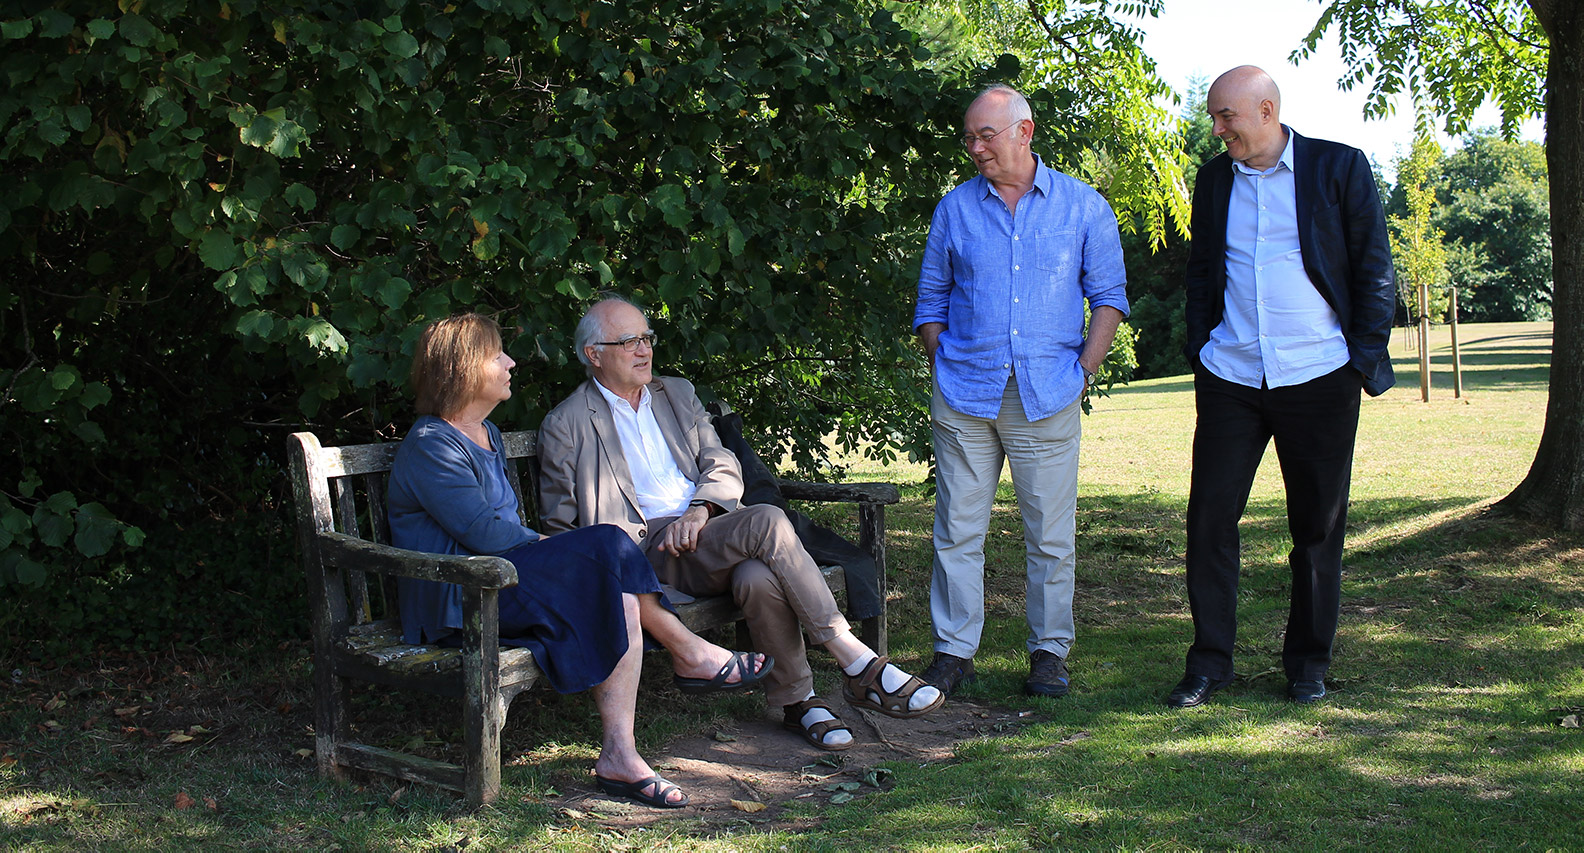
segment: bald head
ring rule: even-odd
[[[1254,66],[1240,66],[1224,73],[1212,84],[1207,95],[1207,110],[1213,122],[1212,132],[1226,144],[1229,155],[1252,168],[1267,169],[1277,163],[1286,145],[1286,133],[1280,122],[1280,92],[1273,79],[1263,70]]]

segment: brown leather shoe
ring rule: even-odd
[[[919,676],[921,680],[937,688],[943,696],[951,696],[959,686],[973,683],[976,679],[975,669],[972,659],[967,659],[940,652],[936,652],[931,663]]]

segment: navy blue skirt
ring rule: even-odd
[[[516,565],[519,583],[499,591],[499,628],[502,644],[529,648],[554,688],[560,693],[575,693],[591,688],[607,679],[627,649],[627,629],[621,594],[659,593],[662,589],[646,556],[619,527],[611,525],[596,525],[550,536],[500,555]]]

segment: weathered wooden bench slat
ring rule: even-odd
[[[315,734],[317,761],[322,774],[341,776],[349,768],[460,791],[473,805],[493,801],[500,791],[500,729],[513,698],[539,681],[542,673],[529,650],[498,644],[497,591],[517,583],[516,567],[502,558],[420,553],[390,546],[386,517],[386,483],[398,443],[323,448],[312,433],[296,433],[289,440],[290,471],[296,503],[298,545],[307,578],[314,649]],[[349,688],[352,680],[463,699],[464,763],[459,766],[354,741],[350,717]],[[395,580],[400,576],[461,584],[463,589],[465,629],[461,648],[405,644],[398,621]],[[884,505],[897,501],[896,488],[887,484],[782,484],[791,499],[857,502],[861,547],[876,558],[884,596]],[[503,434],[509,472],[528,524],[537,505],[537,437],[533,431]],[[742,614],[728,595],[697,598],[678,605],[678,616],[691,630],[701,631],[741,623]],[[864,623],[865,640],[885,652],[884,614]],[[845,592],[845,574],[836,566],[820,569],[837,594]],[[378,582],[379,595],[370,595],[369,582]]]

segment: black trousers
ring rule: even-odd
[[[1290,680],[1322,680],[1330,663],[1339,610],[1341,566],[1352,461],[1361,399],[1361,375],[1349,365],[1300,385],[1273,389],[1253,388],[1226,381],[1199,365],[1195,372],[1196,422],[1187,524],[1186,582],[1196,636],[1187,654],[1186,673],[1221,680],[1232,678],[1240,552],[1239,522],[1246,508],[1252,483],[1268,442],[1273,438],[1285,485],[1292,550],[1289,557],[1292,579],[1290,607],[1283,652],[1283,665]]]

